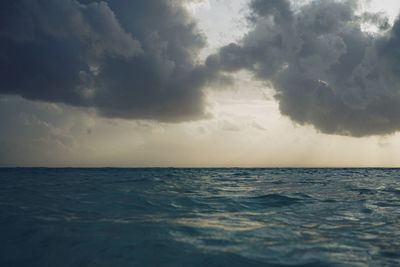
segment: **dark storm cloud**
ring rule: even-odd
[[[120,0],[116,1],[76,0],[6,0],[1,2],[0,17],[0,93],[20,95],[28,99],[64,103],[77,106],[94,107],[104,116],[139,119],[152,119],[164,121],[178,121],[196,119],[205,116],[202,89],[212,73],[204,67],[196,66],[196,57],[199,51],[205,44],[205,40],[196,27],[195,23],[178,0],[150,0],[142,1]]]
[[[335,1],[331,0],[313,1],[294,10],[286,0],[253,0],[250,5],[252,10],[249,20],[254,27],[241,41],[221,48],[218,54],[210,56],[206,62],[210,66],[228,72],[244,69],[252,71],[258,79],[270,81],[275,89],[281,112],[300,124],[311,124],[324,133],[359,136],[391,133],[400,130],[400,22],[396,21],[393,26],[389,25],[387,18],[378,13],[357,14],[357,1]],[[378,34],[368,33],[361,28],[367,24],[372,25],[381,30]]]
[[[394,133],[400,129],[400,21],[390,25],[387,18],[381,13],[357,14],[357,0],[339,1],[330,0],[314,1],[295,9],[288,0],[251,0],[250,5],[251,12],[248,18],[253,27],[241,41],[222,47],[218,53],[209,57],[204,66],[196,63],[198,53],[205,45],[204,38],[183,6],[184,0],[148,0],[144,1],[120,0],[6,0],[1,2],[0,17],[0,94],[20,95],[28,99],[65,103],[70,105],[95,108],[103,116],[133,119],[147,119],[178,122],[206,117],[203,89],[208,82],[212,81],[227,85],[231,81],[224,74],[246,69],[254,73],[258,79],[269,81],[275,89],[281,112],[300,124],[310,124],[325,133],[359,136]],[[372,34],[362,30],[364,25],[372,25],[381,32]]]

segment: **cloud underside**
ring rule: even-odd
[[[209,76],[205,68],[195,63],[197,54],[205,46],[205,39],[197,28],[196,24],[178,0],[167,1],[163,0],[132,1],[128,0],[108,1],[84,0],[7,0],[1,3],[0,18],[0,66],[1,70],[0,93],[7,94],[17,94],[29,99],[65,103],[70,105],[95,108],[104,116],[134,119],[150,119],[175,122],[198,119],[205,116],[203,89]]]
[[[203,89],[218,76],[244,70],[251,71],[256,79],[269,82],[275,89],[281,112],[297,123],[311,125],[323,133],[357,136],[389,134],[400,130],[400,96],[399,92],[400,52],[400,22],[389,25],[387,18],[381,14],[368,13],[358,14],[356,1],[313,1],[296,9],[286,0],[252,0],[249,7],[251,11],[248,18],[251,28],[241,41],[222,47],[215,55],[210,55],[204,64],[198,64],[197,57],[207,42],[184,7],[184,1],[178,0],[115,1],[107,0],[5,0],[0,11],[0,93],[19,95],[24,98],[94,108],[103,116],[132,119],[146,119],[174,122],[189,121],[207,117]],[[364,31],[365,24],[378,29],[374,34]]]
[[[252,72],[258,79],[270,82],[276,91],[276,98],[279,102],[281,113],[288,116],[294,121],[301,124],[310,124],[323,133],[358,136],[389,134],[400,129],[400,93],[399,88],[400,60],[400,22],[398,21],[391,27],[384,15],[371,13],[357,14],[357,1],[314,1],[294,11],[287,0],[252,0],[251,5],[251,14],[249,19],[254,27],[241,41],[221,48],[218,54],[209,57],[208,64],[217,65],[219,69],[229,72],[246,69]],[[362,30],[366,27],[375,27],[378,31],[372,34]]]

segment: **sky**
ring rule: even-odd
[[[93,167],[398,167],[400,163],[400,23],[396,19],[400,9],[400,2],[393,0],[346,1],[226,0],[148,0],[144,1],[78,0],[17,0],[2,3],[0,21],[0,166]]]

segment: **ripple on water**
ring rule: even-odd
[[[248,201],[257,205],[261,205],[265,207],[282,207],[297,204],[302,202],[302,199],[298,198],[290,197],[279,194],[266,194],[268,195],[264,195],[252,197],[248,198]]]

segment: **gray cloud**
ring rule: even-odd
[[[390,25],[387,18],[381,13],[371,13],[357,14],[357,0],[337,1],[333,0],[311,1],[295,10],[288,0],[251,0],[250,5],[251,12],[248,18],[253,28],[240,41],[221,48],[218,53],[209,57],[204,65],[198,64],[197,56],[205,44],[205,40],[180,0],[151,0],[141,1],[119,0],[4,0],[0,12],[0,94],[20,95],[28,99],[63,103],[75,106],[95,108],[102,116],[132,119],[147,119],[175,122],[198,119],[206,117],[203,88],[211,81],[226,85],[230,82],[228,74],[243,69],[251,71],[256,77],[273,85],[281,112],[300,124],[311,124],[324,133],[358,136],[363,136],[394,133],[400,129],[400,51],[400,21]],[[380,32],[372,34],[363,30],[364,24],[375,25]]]
[[[226,72],[230,72],[245,69],[251,71],[258,79],[270,81],[275,89],[281,112],[300,124],[311,124],[323,133],[358,136],[363,136],[394,133],[400,129],[400,49],[400,20],[391,27],[382,14],[367,13],[357,16],[357,1],[312,1],[295,11],[287,0],[273,0],[269,1],[253,0],[250,5],[252,10],[249,20],[253,27],[241,41],[221,48],[218,54],[210,56],[207,61],[208,65]],[[362,30],[365,23],[376,25],[381,32],[373,34]]]
[[[116,1],[106,0],[6,0],[1,3],[0,18],[0,93],[19,95],[29,99],[65,103],[70,105],[96,108],[103,116],[136,119],[151,119],[163,121],[179,121],[197,119],[206,116],[204,106],[202,89],[212,74],[209,70],[196,64],[196,56],[205,44],[205,40],[196,27],[195,23],[183,7],[180,0],[152,0],[140,1],[120,0]]]

